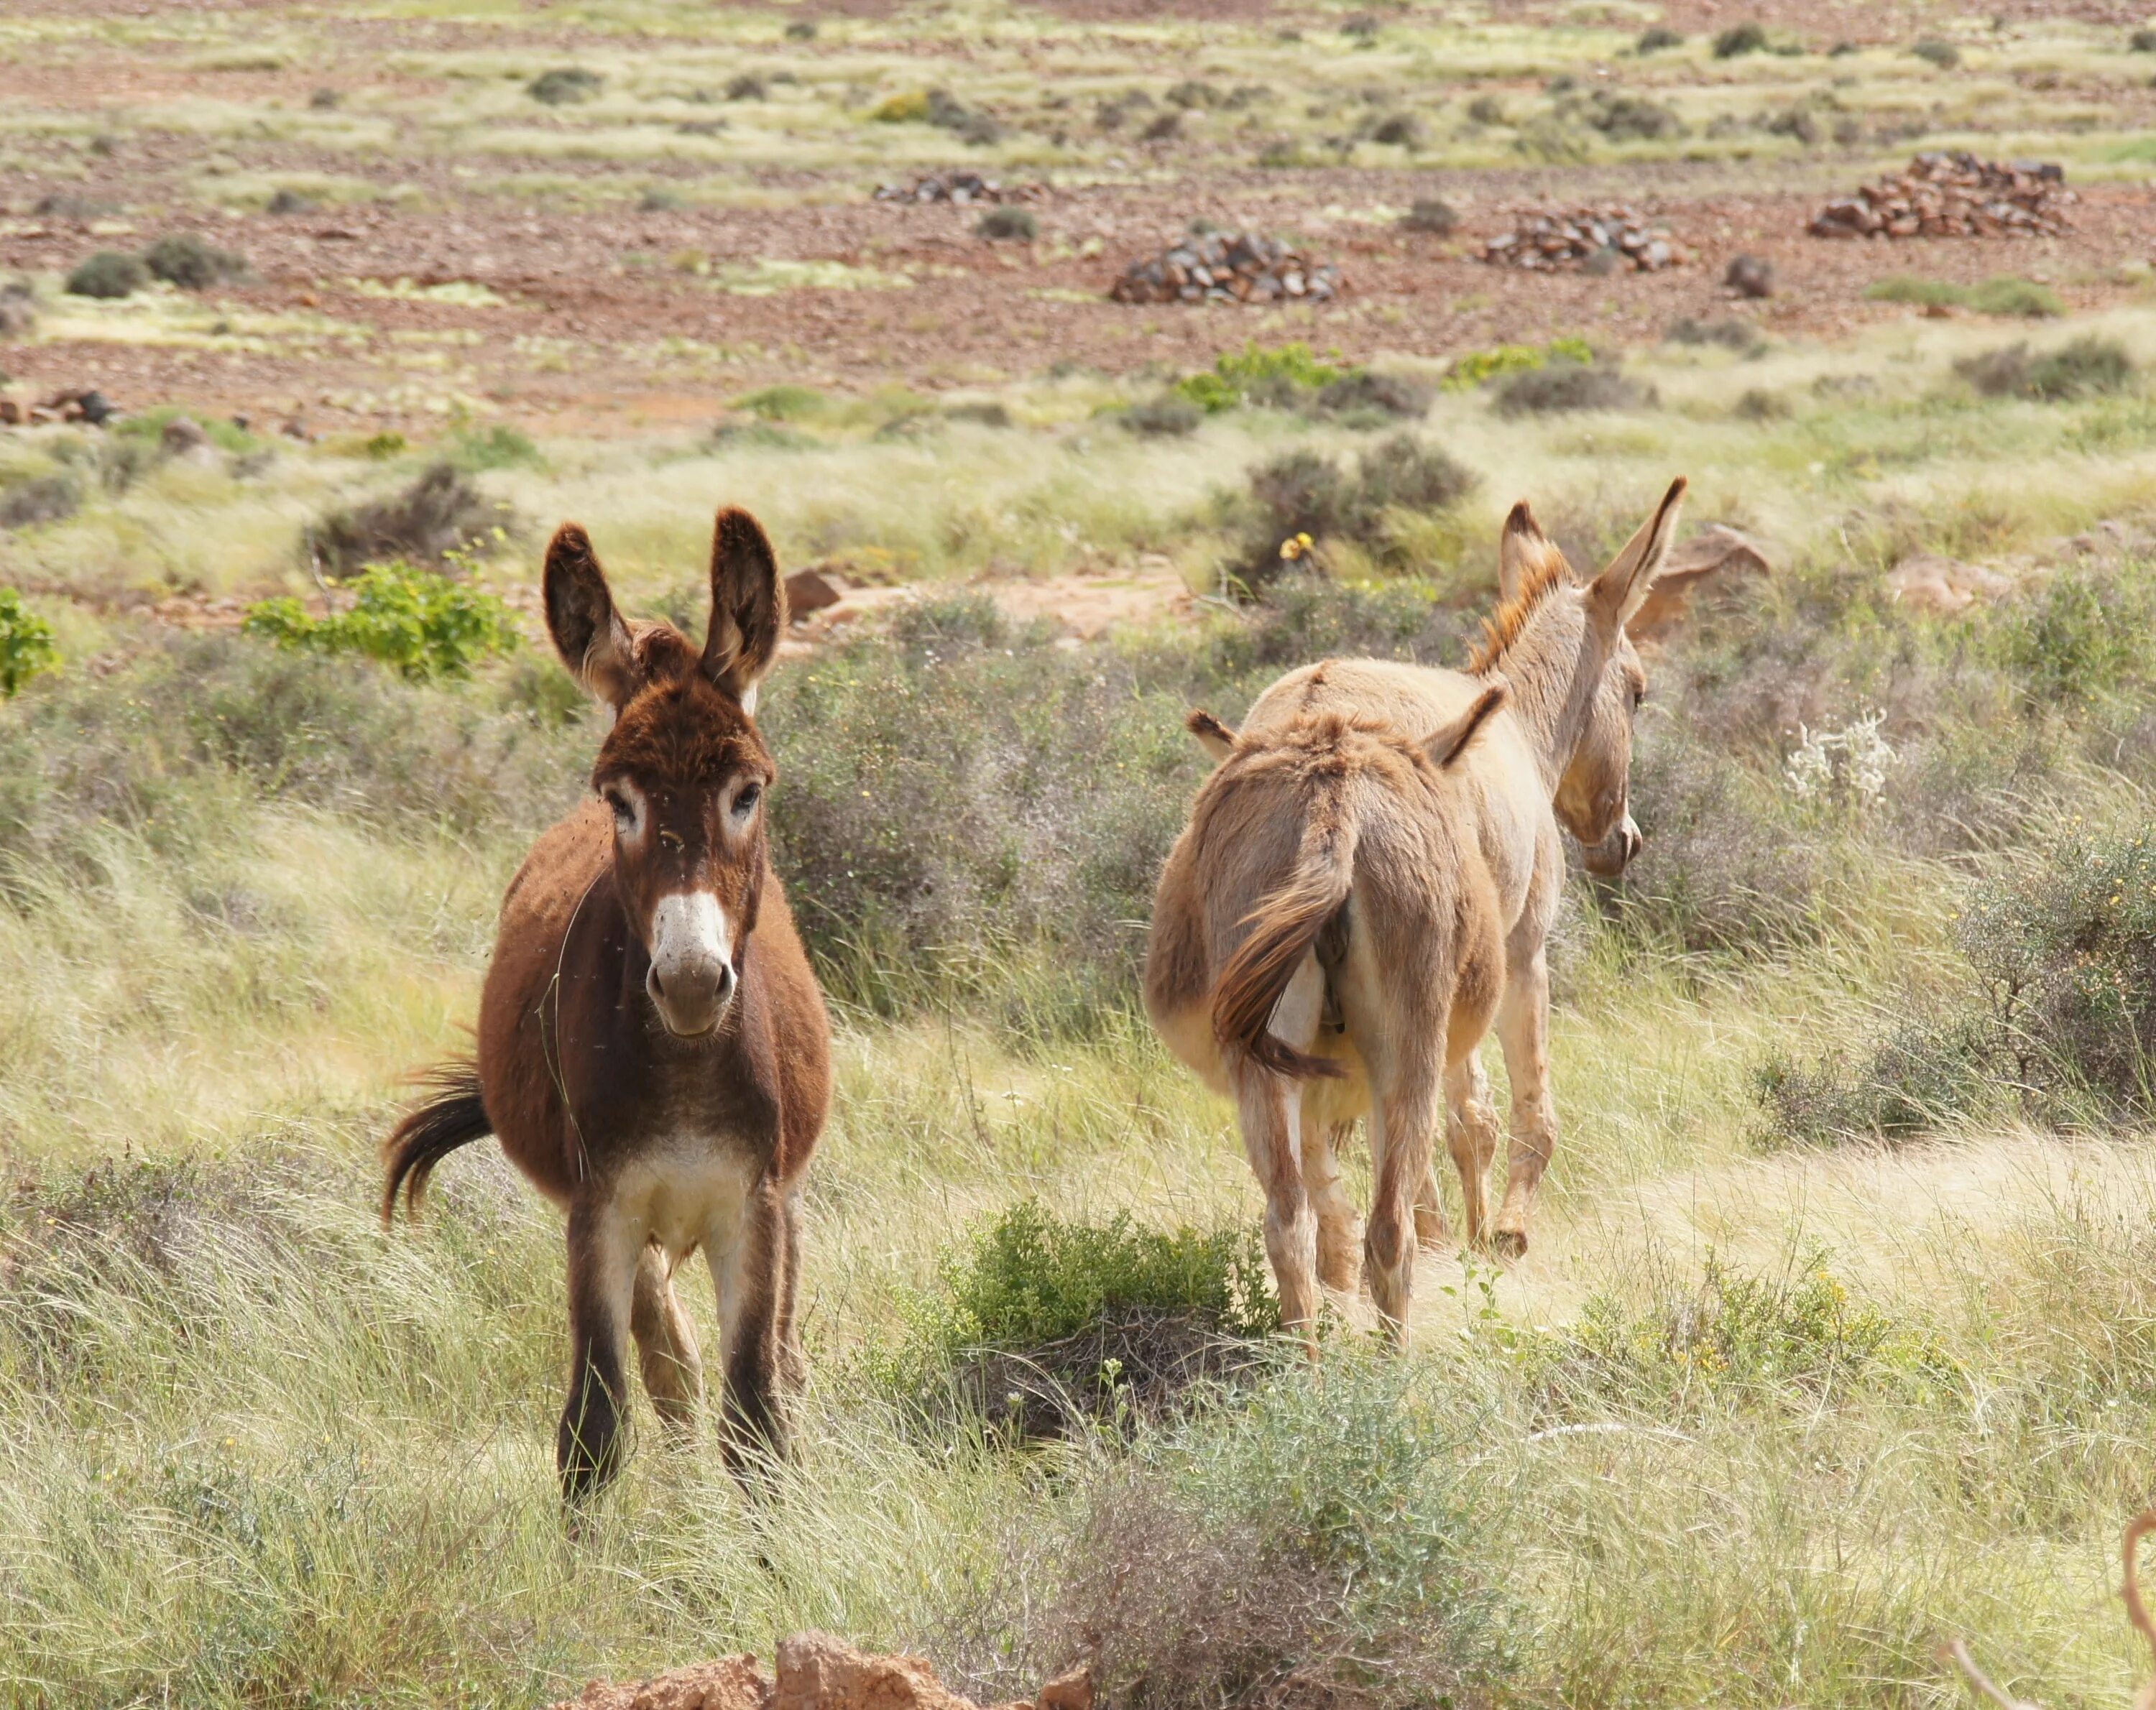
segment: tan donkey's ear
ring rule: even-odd
[[[1485,687],[1461,714],[1430,736],[1424,745],[1432,760],[1441,770],[1452,765],[1509,697],[1509,684],[1502,678]]]
[[[563,662],[582,687],[618,712],[634,693],[635,672],[633,640],[613,603],[606,579],[583,528],[569,522],[559,527],[549,545],[544,566],[543,593],[548,630]]]
[[[753,714],[761,680],[771,666],[787,621],[786,597],[768,538],[757,521],[746,510],[729,506],[717,513],[711,570],[713,608],[701,668],[714,685],[734,696],[747,713]]]
[[[1208,755],[1217,763],[1224,761],[1232,752],[1236,738],[1235,730],[1204,709],[1193,709],[1186,717],[1185,726]]]
[[[1499,590],[1501,600],[1510,601],[1517,596],[1523,587],[1565,562],[1560,549],[1542,531],[1527,500],[1522,499],[1512,509],[1502,530],[1499,545]]]
[[[1621,631],[1643,604],[1667,555],[1687,485],[1686,479],[1680,476],[1674,480],[1655,512],[1595,580],[1589,589],[1590,609],[1614,631]]]

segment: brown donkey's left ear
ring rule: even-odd
[[[1594,581],[1589,591],[1593,611],[1614,630],[1621,630],[1642,606],[1663,566],[1673,535],[1688,481],[1681,475],[1673,481],[1655,512]]]
[[[713,684],[734,695],[752,714],[760,680],[770,668],[787,621],[786,598],[770,542],[761,525],[746,510],[729,506],[716,515],[711,574],[714,609],[701,667]]]

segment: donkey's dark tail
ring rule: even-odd
[[[381,1213],[386,1226],[392,1221],[400,1189],[405,1193],[408,1211],[417,1211],[433,1168],[452,1151],[494,1132],[485,1109],[476,1063],[468,1059],[457,1059],[439,1066],[426,1075],[423,1083],[431,1097],[406,1116],[382,1145],[385,1180]]]

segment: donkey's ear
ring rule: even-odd
[[[1561,550],[1541,531],[1527,502],[1522,499],[1510,511],[1501,533],[1499,549],[1499,589],[1501,599],[1513,600],[1527,583],[1564,562]]]
[[[1225,760],[1232,752],[1236,738],[1235,731],[1210,713],[1201,709],[1193,710],[1186,716],[1185,726],[1204,750],[1216,764]]]
[[[711,573],[714,609],[701,663],[705,674],[719,688],[734,695],[749,714],[754,712],[760,681],[770,668],[787,621],[786,597],[769,539],[756,520],[745,510],[729,506],[717,513]]]
[[[1594,581],[1589,591],[1591,608],[1613,630],[1621,630],[1641,607],[1663,566],[1673,536],[1687,482],[1681,475],[1674,480],[1653,515]]]
[[[1426,740],[1425,750],[1440,770],[1450,766],[1509,698],[1509,684],[1502,678],[1486,686],[1462,713]]]
[[[560,526],[551,541],[545,561],[543,588],[547,628],[565,664],[583,689],[619,712],[633,692],[635,674],[632,638],[613,602],[608,584],[584,529],[572,522]]]

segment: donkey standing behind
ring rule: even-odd
[[[431,1100],[407,1117],[384,1146],[386,1221],[402,1187],[415,1208],[433,1166],[453,1149],[492,1133],[535,1187],[567,1211],[572,1377],[557,1444],[564,1496],[577,1500],[602,1485],[619,1467],[625,1406],[624,1334],[634,1334],[645,1388],[670,1433],[687,1438],[703,1385],[696,1335],[671,1285],[675,1268],[701,1247],[716,1280],[724,1372],[722,1437],[737,1476],[784,1446],[783,1395],[805,1375],[794,1320],[799,1261],[798,1193],[830,1099],[829,1018],[768,856],[764,801],[776,768],[752,720],[758,691],[785,626],[785,598],[768,540],[748,513],[729,508],[717,515],[711,572],[713,612],[701,653],[669,623],[625,624],[582,528],[564,525],[548,547],[543,580],[547,627],[568,669],[616,715],[591,774],[596,797],[542,837],[508,889],[482,999],[476,1060],[438,1070]]]
[[[1626,806],[1632,720],[1645,689],[1643,669],[1625,631],[1663,564],[1686,483],[1677,480],[1651,518],[1595,581],[1582,586],[1522,502],[1508,516],[1500,543],[1501,606],[1466,673],[1372,661],[1329,661],[1288,673],[1260,697],[1239,734],[1201,712],[1189,726],[1218,761],[1160,878],[1146,973],[1148,1013],[1174,1052],[1236,1103],[1247,1153],[1267,1196],[1266,1240],[1286,1323],[1309,1334],[1317,1278],[1343,1293],[1355,1288],[1355,1221],[1334,1153],[1347,1125],[1367,1112],[1375,1185],[1363,1252],[1373,1301],[1395,1338],[1405,1340],[1415,1241],[1447,1238],[1430,1160],[1441,1114],[1463,1190],[1467,1240],[1515,1257],[1526,1252],[1531,1201],[1556,1144],[1547,1052],[1548,986],[1544,945],[1565,876],[1559,822],[1582,842],[1598,872],[1621,871],[1641,842]],[[1505,1201],[1491,1231],[1486,1185],[1497,1128],[1476,1049],[1494,1020],[1511,1081],[1512,1136]]]

